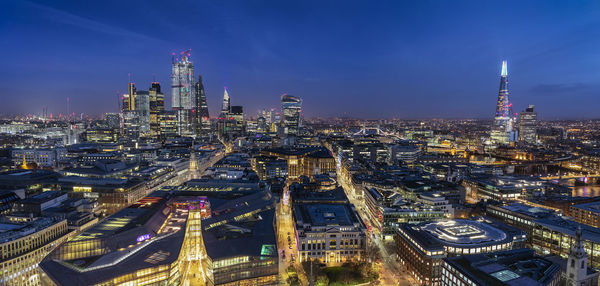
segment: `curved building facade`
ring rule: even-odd
[[[396,248],[402,264],[406,265],[410,272],[420,284],[435,285],[440,284],[442,259],[448,257],[493,252],[521,247],[525,243],[526,236],[525,232],[504,224],[486,219],[471,220],[461,219],[453,219],[433,222],[427,222],[415,225],[403,224],[396,230]]]

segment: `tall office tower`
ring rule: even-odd
[[[229,132],[233,134],[232,135],[236,136],[240,136],[244,135],[244,124],[245,126],[244,117],[243,106],[231,106],[230,109],[229,126]]]
[[[228,94],[227,88],[225,86],[224,88],[224,93],[222,107],[222,113],[229,113],[230,109],[230,98]]]
[[[205,135],[210,132],[210,125],[209,114],[206,97],[205,90],[203,84],[202,77],[198,75],[198,80],[195,84],[195,114],[194,112],[195,118],[194,124],[195,122],[196,135],[203,134]]]
[[[529,144],[535,144],[537,139],[537,112],[534,111],[534,105],[530,105],[524,111],[520,113],[519,122],[519,141]]]
[[[139,116],[138,112],[137,112],[133,110],[130,110],[123,112],[124,128],[124,134],[127,138],[131,140],[135,140],[139,139],[140,135],[140,123]]]
[[[282,105],[283,119],[282,126],[285,137],[294,137],[299,134],[300,120],[300,115],[301,111],[302,101],[299,97],[292,96],[285,94],[281,98]]]
[[[174,110],[164,110],[159,113],[159,122],[160,134],[160,138],[164,139],[176,136],[178,130],[177,126],[178,122],[177,117],[177,112]]]
[[[119,129],[120,125],[120,117],[118,113],[106,113],[105,116],[105,118],[108,128],[115,130],[115,129]]]
[[[503,60],[502,66],[500,86],[499,91],[496,110],[494,121],[491,130],[491,134],[490,138],[493,143],[498,144],[508,144],[514,141],[514,131],[513,127],[514,123],[514,118],[510,116],[512,115],[511,109],[512,105],[509,100],[507,72],[507,62]]]
[[[160,83],[156,82],[152,82],[149,91],[149,102],[150,114],[149,118],[150,128],[150,136],[156,137],[156,136],[160,135],[160,125],[159,118],[160,112],[164,110],[164,95],[161,91]]]
[[[172,83],[172,108],[177,111],[178,125],[178,135],[192,135],[194,132],[193,125],[193,117],[192,112],[195,106],[193,92],[194,73],[193,64],[190,60],[190,54],[191,50],[187,50],[177,57],[173,54],[172,65],[172,73],[171,77]]]
[[[121,100],[122,98],[121,112],[129,111],[130,109],[130,98],[129,94],[123,94]]]
[[[150,134],[150,100],[149,91],[137,90],[135,96],[135,111],[138,115],[139,131],[141,136],[146,136]]]
[[[129,110],[135,110],[135,104],[137,91],[135,85],[135,83],[131,82],[129,82],[128,89],[128,101],[129,99],[128,106]]]

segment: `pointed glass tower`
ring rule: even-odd
[[[491,142],[498,144],[508,144],[514,141],[513,117],[511,119],[511,104],[509,100],[507,69],[507,62],[503,61],[502,66],[500,84],[498,96],[495,116],[491,131]]]

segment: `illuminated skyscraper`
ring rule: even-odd
[[[193,116],[192,112],[195,106],[193,93],[194,83],[194,71],[193,64],[190,60],[190,54],[191,50],[187,50],[177,57],[173,54],[172,65],[172,73],[171,77],[172,83],[172,108],[177,111],[178,125],[178,135],[192,135],[194,132]]]
[[[164,95],[161,91],[160,83],[156,82],[152,82],[151,87],[149,91],[149,101],[150,115],[149,119],[150,123],[150,135],[154,137],[160,135],[160,125],[159,118],[160,112],[164,110]]]
[[[228,88],[224,87],[224,94],[222,108],[222,112],[225,113],[229,113],[230,111],[230,98],[228,94],[227,89]]]
[[[205,90],[203,84],[202,77],[198,75],[198,80],[195,84],[195,112],[194,114],[196,134],[206,134],[210,132],[210,125],[209,114],[206,97]]]
[[[130,111],[135,110],[135,104],[136,90],[135,83],[131,82],[129,82],[128,87],[128,92],[127,94],[123,94],[122,99],[122,111]]]
[[[493,143],[498,144],[508,144],[514,141],[514,130],[513,128],[514,120],[511,116],[511,109],[512,105],[509,100],[507,72],[507,62],[503,60],[502,66],[500,86],[499,91],[496,110],[494,121],[491,130],[491,134],[490,138]]]
[[[300,115],[301,111],[302,101],[299,97],[292,96],[285,94],[281,97],[283,117],[282,128],[283,126],[283,132],[286,137],[293,137],[297,136],[299,132],[300,122]]]
[[[537,137],[537,112],[534,111],[534,105],[529,105],[529,107],[524,111],[520,113],[519,120],[519,141],[529,144],[535,144]]]
[[[139,131],[141,136],[145,136],[150,134],[150,100],[149,91],[139,90],[135,94],[135,111],[138,115]]]

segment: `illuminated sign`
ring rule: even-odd
[[[138,242],[142,242],[151,238],[151,235],[149,234],[145,234],[138,236],[136,240]]]

